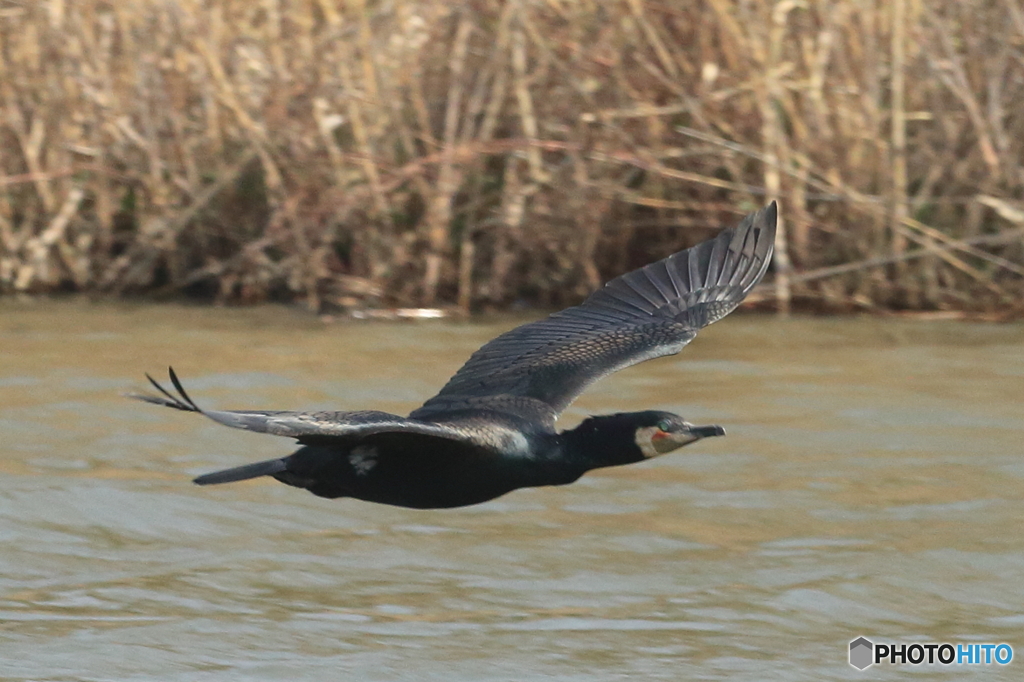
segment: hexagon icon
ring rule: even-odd
[[[862,636],[850,642],[849,649],[849,664],[862,671],[873,664],[873,643]]]

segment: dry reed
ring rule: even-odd
[[[703,239],[771,197],[782,201],[785,219],[770,296],[784,309],[790,301],[833,306],[985,310],[1018,306],[1024,287],[1024,149],[1024,11],[1015,0],[861,0],[534,2],[525,1],[357,0],[12,0],[0,5],[0,291],[174,292],[239,302],[300,298],[312,308],[454,304],[464,309],[504,306],[521,298],[547,306],[573,302],[610,276]]]

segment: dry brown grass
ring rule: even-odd
[[[791,298],[837,306],[982,309],[1012,306],[1022,298],[1024,269],[1024,10],[1017,0],[642,1],[444,2],[437,0],[7,0],[0,4],[0,287],[5,291],[182,292],[233,301],[302,297],[312,308],[374,304],[500,306],[520,298],[553,305],[577,300],[607,277],[696,242],[773,197],[781,201],[786,219],[771,294],[785,308]]]

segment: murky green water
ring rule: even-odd
[[[324,323],[286,309],[225,310],[6,301],[0,305],[0,676],[4,680],[427,680],[461,681],[664,679],[798,680],[922,678],[1024,680],[1024,327],[866,320],[789,320],[736,315],[705,331],[683,354],[626,370],[595,385],[562,419],[569,425],[585,414],[656,407],[676,411],[696,422],[723,423],[730,433],[649,463],[589,474],[570,487],[524,490],[475,508],[423,512],[320,498],[268,481],[201,489],[188,482],[197,473],[290,452],[290,441],[230,430],[196,417],[125,400],[118,393],[143,386],[142,376],[174,365],[197,400],[215,407],[378,409],[406,413],[439,388],[471,351],[512,323]],[[1009,642],[1018,656],[1009,666],[853,669],[846,663],[848,642],[860,634],[879,641]]]

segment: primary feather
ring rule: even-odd
[[[409,416],[426,419],[458,408],[459,402],[485,404],[481,397],[500,396],[502,404],[495,407],[551,423],[592,382],[612,372],[649,359],[677,353],[703,328],[731,312],[762,277],[770,260],[774,241],[777,211],[775,202],[744,219],[737,227],[726,230],[710,240],[612,280],[582,303],[535,322],[522,325],[490,341],[472,355],[441,391]],[[509,396],[534,400],[512,405]]]

